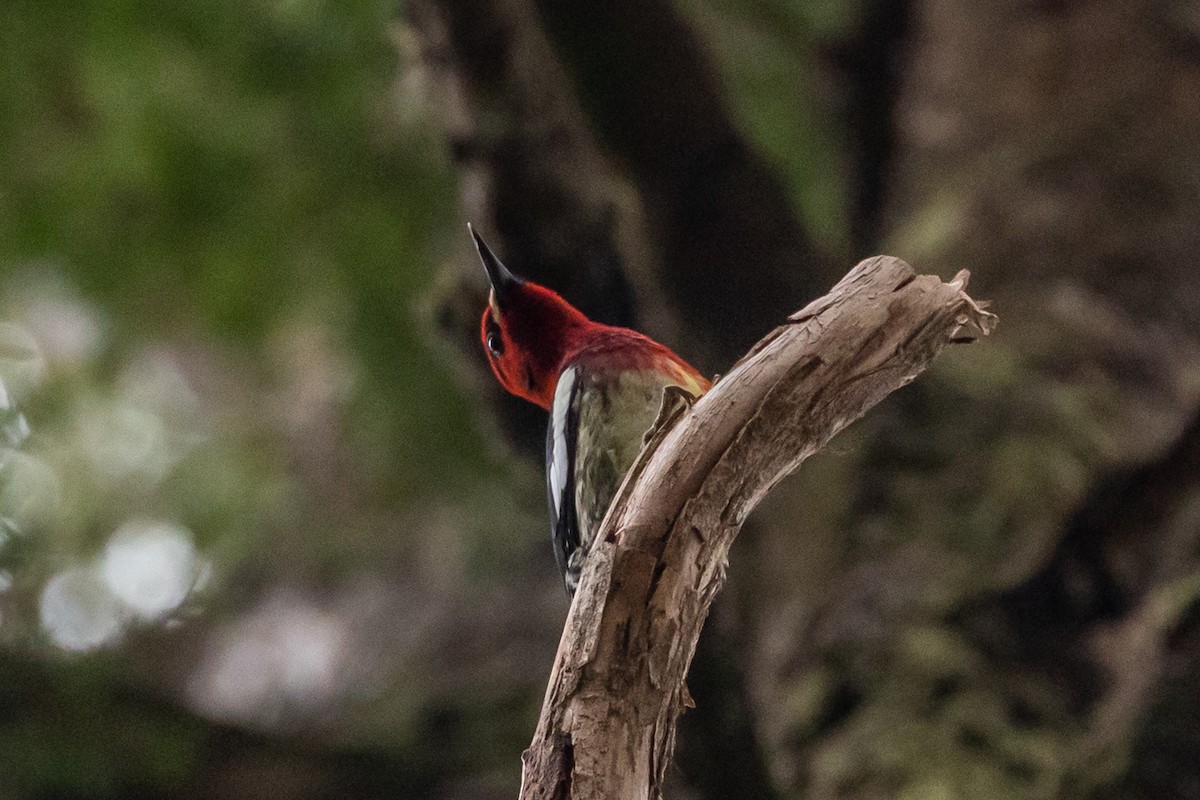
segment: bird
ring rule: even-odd
[[[582,566],[615,493],[637,456],[661,406],[664,388],[675,386],[696,397],[709,389],[711,382],[669,348],[632,329],[594,322],[550,288],[516,276],[500,261],[471,224],[467,224],[491,286],[481,321],[480,337],[490,368],[504,389],[550,412],[545,445],[546,479],[553,549],[569,598],[576,593]]]

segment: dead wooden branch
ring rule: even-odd
[[[723,584],[728,549],[747,515],[776,483],[886,395],[913,380],[947,344],[989,332],[996,318],[965,294],[966,271],[948,283],[932,276],[918,276],[899,259],[883,256],[861,262],[830,293],[801,310],[759,342],[711,391],[694,403],[677,395],[667,396],[659,424],[610,509],[569,612],[534,739],[523,757],[522,799],[567,800],[657,800],[673,749],[677,718],[690,701],[684,682],[709,605]]]

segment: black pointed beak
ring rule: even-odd
[[[473,238],[481,260],[486,271],[492,288],[495,293],[497,303],[502,305],[513,290],[524,284],[524,280],[515,275],[505,267],[475,230],[469,222],[468,228]]]

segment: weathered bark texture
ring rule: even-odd
[[[695,405],[670,395],[655,430],[608,514],[566,623],[536,734],[524,758],[521,798],[658,798],[672,753],[677,719],[690,700],[684,681],[709,606],[723,584],[728,550],[747,515],[779,480],[889,393],[913,380],[948,343],[988,332],[994,318],[965,295],[966,271],[947,284],[932,276],[915,276],[908,264],[886,256],[861,262],[826,296],[808,305],[763,339]]]

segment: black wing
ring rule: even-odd
[[[572,596],[579,577],[578,565],[571,565],[571,557],[580,545],[580,532],[575,499],[575,473],[581,387],[577,367],[569,367],[559,376],[551,409],[546,441],[546,476],[554,553],[565,582],[568,594]]]

